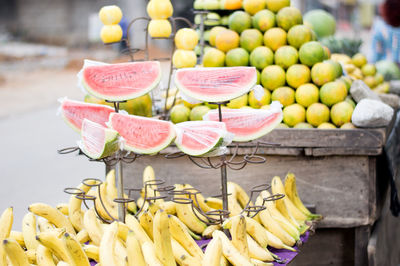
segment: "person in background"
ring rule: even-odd
[[[379,11],[380,17],[377,17],[372,27],[372,41],[371,48],[370,61],[375,62],[381,60],[389,60],[395,62],[400,66],[400,0],[385,0],[379,7]]]

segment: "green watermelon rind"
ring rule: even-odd
[[[247,93],[256,85],[257,81],[257,74],[256,70],[254,73],[253,79],[249,81],[247,85],[240,88],[243,88],[235,93],[231,93],[230,95],[220,96],[202,94],[194,93],[189,90],[187,90],[185,86],[179,81],[177,74],[181,71],[204,71],[204,68],[185,68],[183,69],[179,69],[176,74],[174,80],[175,85],[183,94],[195,99],[206,102],[223,102],[228,101],[241,96]],[[205,71],[211,71],[214,69],[227,69],[227,67],[208,67]],[[257,69],[254,67],[248,67],[251,68]],[[197,74],[193,74],[194,76]]]
[[[133,152],[137,154],[153,155],[168,147],[174,140],[176,136],[175,130],[173,125],[171,122],[167,122],[170,124],[170,132],[169,137],[163,142],[164,143],[150,149],[141,149],[134,147],[131,146],[126,143],[124,143],[123,148],[125,150]],[[108,124],[112,129],[112,117],[118,113],[111,113],[110,116]],[[153,121],[157,119],[143,117],[139,117],[144,120],[149,120]]]
[[[83,139],[81,140],[82,142],[81,148],[84,153],[89,157],[93,159],[101,159],[109,156],[118,151],[120,147],[119,139],[119,135],[117,131],[108,128],[104,128],[105,132],[105,137],[104,144],[102,150],[102,152],[98,154],[97,153],[93,153],[87,150],[85,147]]]
[[[134,99],[144,95],[148,93],[156,87],[160,83],[162,76],[162,74],[160,62],[156,61],[151,61],[152,63],[155,62],[158,64],[159,73],[158,75],[152,84],[145,89],[141,90],[141,91],[121,96],[116,96],[104,95],[94,90],[86,83],[84,78],[82,78],[82,84],[86,91],[93,96],[104,100],[113,101],[117,102],[120,101],[124,101]]]
[[[62,102],[60,109],[61,107],[61,116],[67,125],[69,126],[75,131],[80,134],[81,132],[81,130],[72,123],[71,122],[64,114],[63,108],[63,104]],[[103,107],[109,109],[114,110],[114,109],[108,106],[100,104],[91,103],[87,103],[73,100],[68,99],[64,99],[73,102],[74,102],[87,105],[89,106],[98,107]]]

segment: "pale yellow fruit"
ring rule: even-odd
[[[195,30],[194,30],[190,28],[183,28],[179,30],[178,30],[175,36],[175,44],[177,48],[177,49],[194,50],[194,49],[198,43],[199,40],[198,35]]]
[[[112,43],[121,41],[123,34],[122,28],[117,24],[115,25],[104,25],[101,30],[100,36],[103,43]]]
[[[107,5],[109,6],[104,6],[100,9],[99,14],[98,13],[100,19],[104,25],[109,25],[118,24],[121,20],[123,15],[121,10],[118,6],[114,5]]]
[[[151,37],[156,38],[167,38],[171,35],[172,29],[170,22],[166,19],[154,19],[152,20],[151,20],[148,26],[148,31]]]
[[[173,64],[176,68],[188,68],[193,67],[195,66],[197,62],[197,58],[195,53],[194,51],[178,49],[174,52],[172,60]]]

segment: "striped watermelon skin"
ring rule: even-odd
[[[148,93],[158,85],[161,79],[161,67],[159,61],[146,61],[142,62],[136,62],[88,66],[83,69],[83,77],[82,82],[84,87],[88,92],[90,94],[98,98],[111,101],[123,101],[136,98]]]

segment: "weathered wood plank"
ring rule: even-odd
[[[363,266],[368,265],[368,254],[367,249],[371,231],[371,226],[368,225],[366,226],[355,227],[355,237],[354,258],[354,265],[357,266]]]

